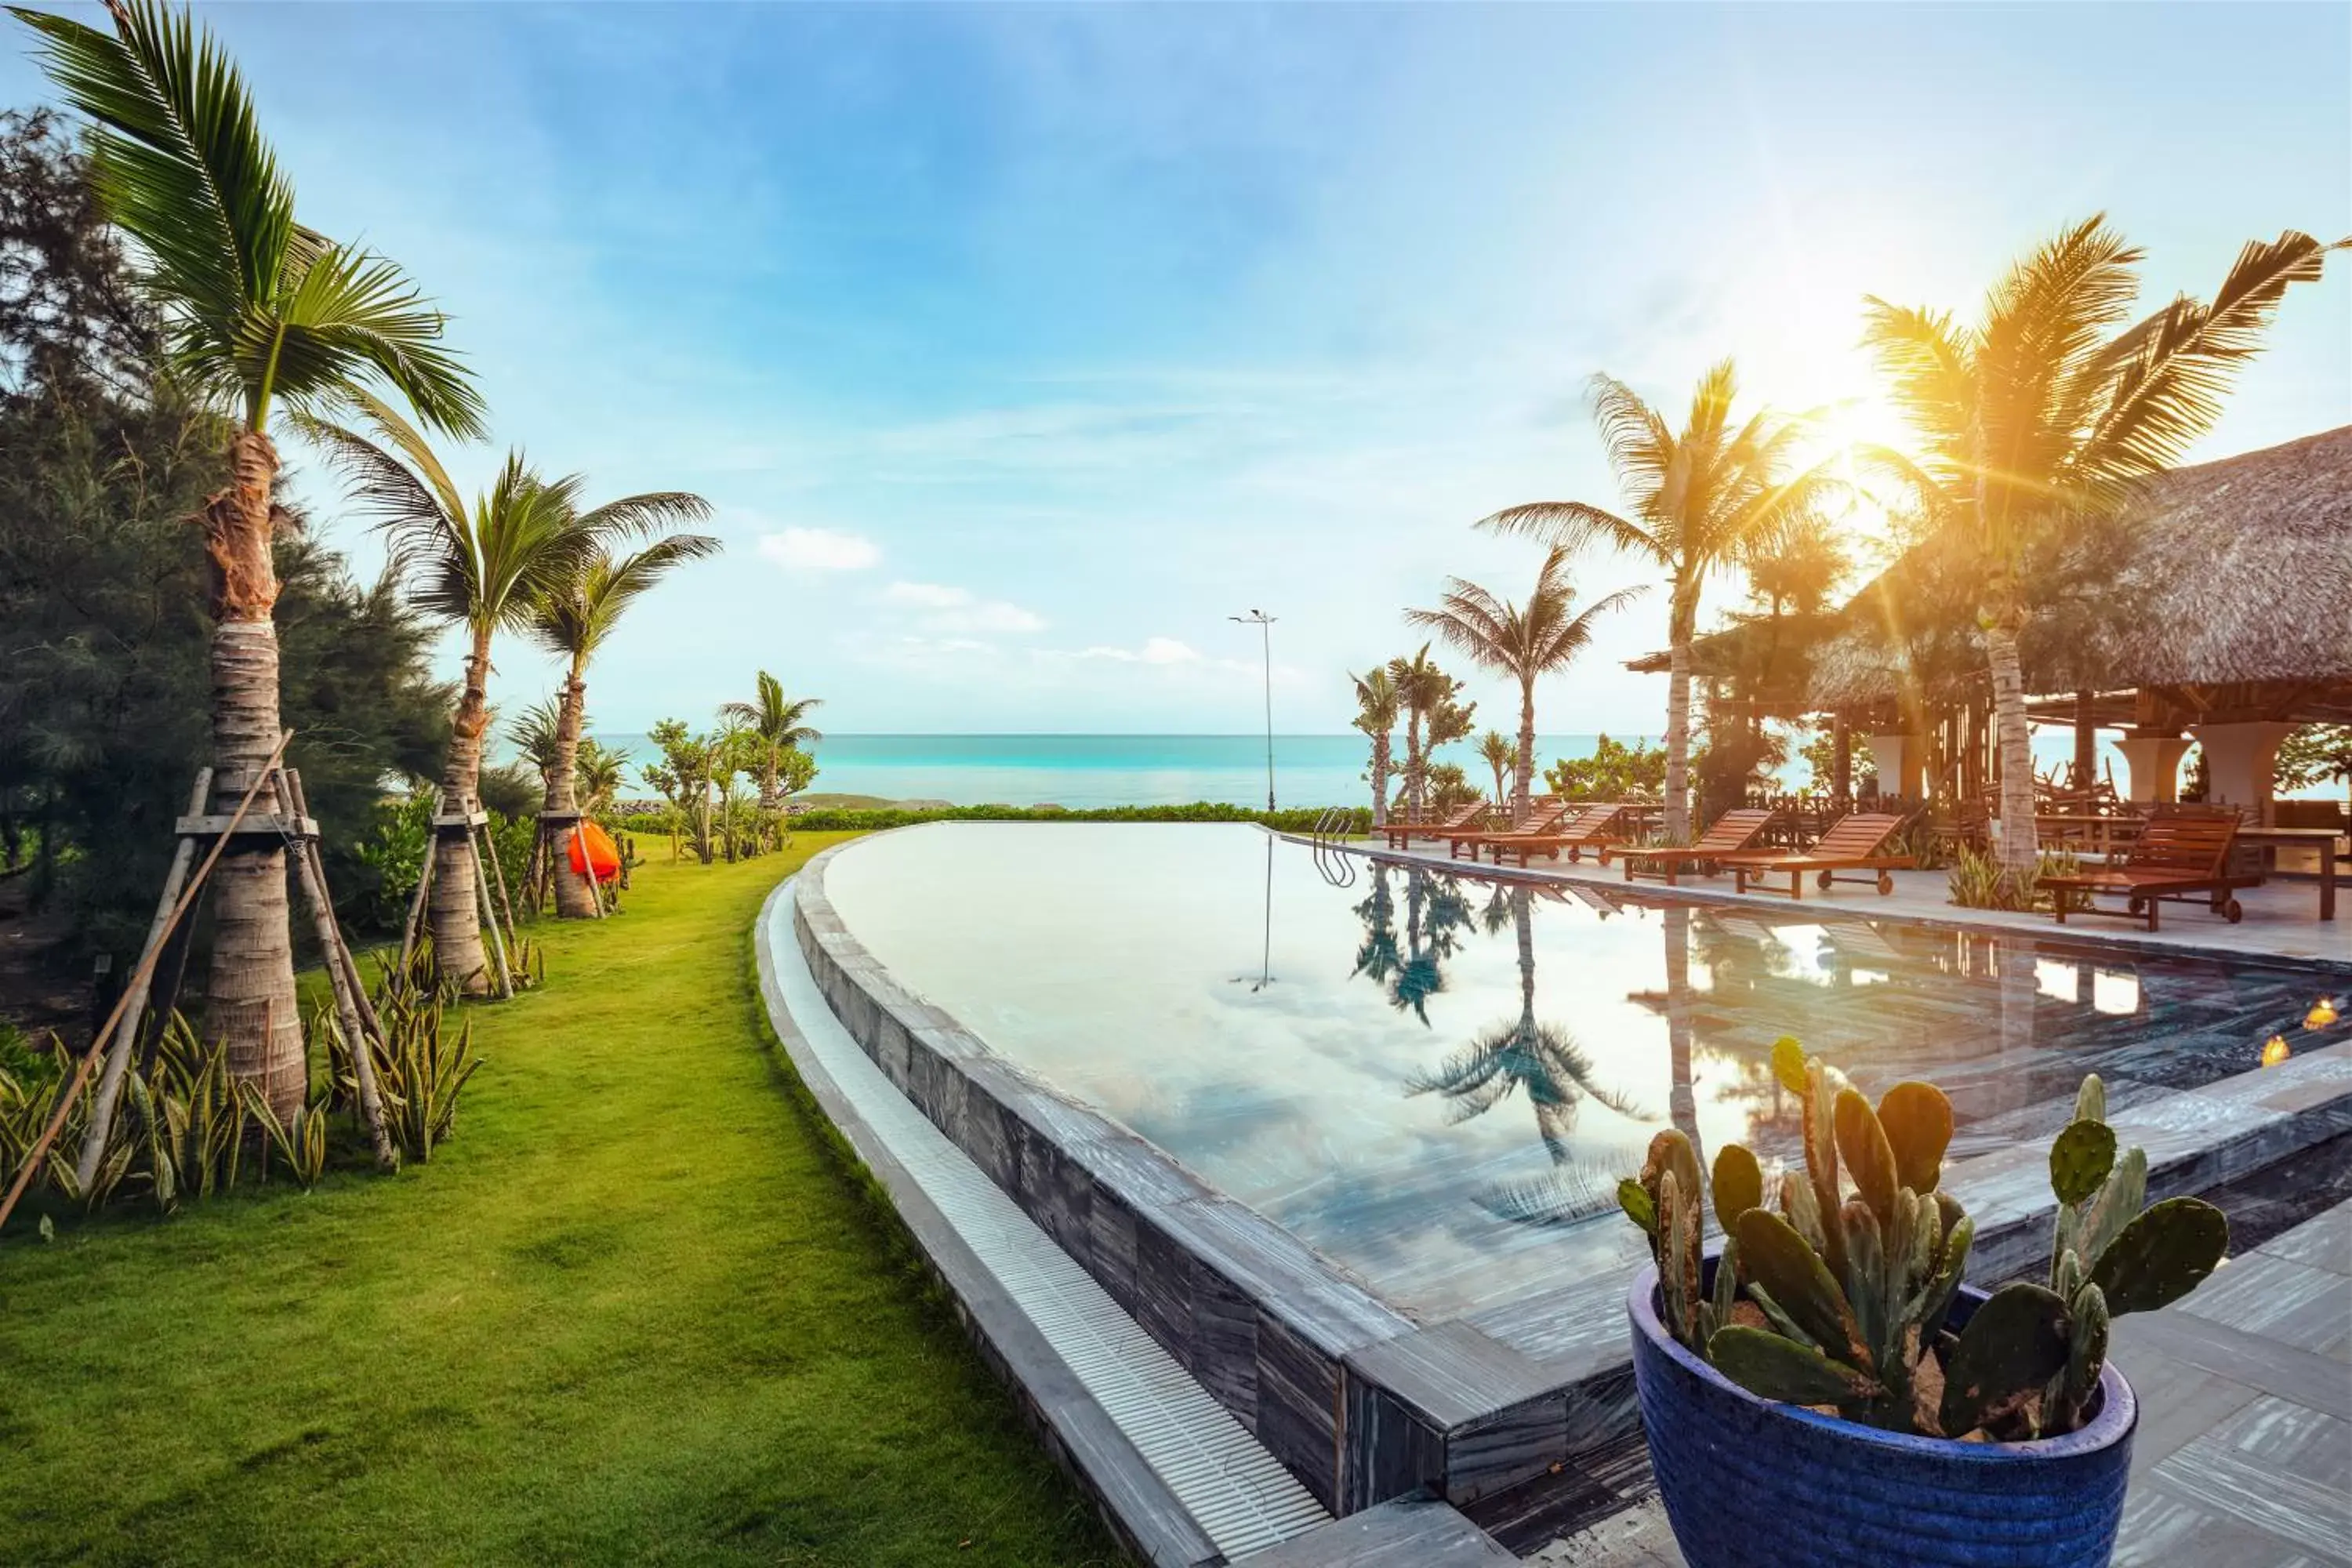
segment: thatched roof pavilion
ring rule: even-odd
[[[2279,737],[2301,722],[2352,722],[2352,426],[2147,480],[2117,518],[2034,570],[2037,606],[2020,647],[2036,722],[2127,730],[2123,744],[2142,798],[2168,798],[2189,730],[2231,779],[2215,778],[2221,799],[2268,800],[2267,771]],[[1827,711],[1861,732],[1916,739],[1901,788],[1924,781],[1971,794],[1990,782],[1989,681],[1975,624],[1979,568],[1957,549],[1932,540],[1909,551],[1778,662],[1774,679],[1750,689],[1756,708],[1781,717]],[[1695,673],[1729,677],[1755,667],[1756,622],[1703,637],[1695,651]],[[1629,663],[1634,670],[1664,670],[1663,653]]]
[[[2097,721],[2165,727],[2238,721],[2352,721],[2352,426],[2295,441],[2167,474],[2144,485],[2108,541],[2123,552],[2105,586],[2105,615],[2045,614],[2021,649],[2028,689],[2038,693],[2098,692]],[[1987,678],[1966,617],[1932,614],[1958,598],[1944,563],[1922,548],[1891,568],[1847,605],[1845,629],[1815,652],[1807,700],[1814,709],[1856,710],[1898,700],[1906,683],[1981,685]],[[2036,715],[2072,723],[2071,696],[2065,711]]]

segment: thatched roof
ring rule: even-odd
[[[2352,685],[2352,426],[2275,447],[2175,471],[2147,482],[2102,540],[2101,583],[2076,602],[2064,598],[2030,623],[2021,649],[2029,689],[2042,693],[2117,689]],[[1934,545],[1915,549],[1848,604],[1845,629],[1815,653],[1809,700],[1815,708],[1854,708],[1896,697],[1906,685],[1932,693],[1982,678],[1981,656],[1969,625],[1967,567]]]

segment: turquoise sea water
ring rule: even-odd
[[[1058,805],[1076,808],[1134,805],[1173,805],[1202,801],[1263,806],[1267,794],[1266,739],[1260,735],[830,734],[814,748],[819,767],[814,792],[948,801],[954,804]],[[1284,807],[1367,802],[1368,742],[1357,733],[1331,735],[1276,734],[1273,740],[1275,798]],[[1598,738],[1591,733],[1538,736],[1539,763],[1591,754]],[[1461,764],[1475,782],[1490,777],[1470,743],[1441,747],[1437,759]],[[643,763],[658,754],[644,735],[614,734],[599,737]],[[2037,737],[2038,760],[2046,767],[2071,755],[2067,736]],[[1790,787],[1804,785],[1809,772],[1801,762],[1789,770]]]

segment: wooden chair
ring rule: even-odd
[[[1556,821],[1544,831],[1494,836],[1479,847],[1492,847],[1496,866],[1503,865],[1505,855],[1516,854],[1522,868],[1528,865],[1533,853],[1540,852],[1556,860],[1561,849],[1566,849],[1571,861],[1578,859],[1584,848],[1599,849],[1628,835],[1625,822],[1628,807],[1622,804],[1613,803],[1586,806],[1563,825]]]
[[[1777,819],[1780,813],[1772,808],[1743,808],[1724,813],[1696,843],[1685,847],[1604,846],[1599,855],[1604,867],[1613,852],[1623,858],[1623,879],[1630,883],[1639,877],[1654,877],[1673,887],[1685,868],[1706,875],[1717,874],[1722,855],[1748,849]]]
[[[2230,861],[2240,823],[2233,812],[2193,812],[2176,809],[2149,816],[2120,867],[2044,877],[2041,884],[2053,891],[2056,921],[2064,924],[2074,893],[2084,894],[2085,902],[2074,911],[2142,920],[2149,932],[2159,929],[2158,901],[2203,895],[2212,911],[2237,924],[2243,910],[2231,893],[2237,889],[2261,885],[2264,878],[2257,872],[2231,873]],[[2103,909],[2088,901],[2091,894],[2120,894],[2126,900],[2124,909]]]
[[[1571,808],[1566,802],[1547,798],[1532,803],[1528,824],[1523,828],[1509,827],[1447,835],[1450,858],[1478,859],[1482,849],[1490,843],[1510,841],[1555,830]]]
[[[1734,869],[1737,891],[1746,893],[1751,878],[1759,882],[1759,890],[1778,890],[1762,887],[1762,879],[1786,872],[1790,876],[1789,893],[1792,900],[1801,900],[1804,877],[1811,872],[1824,891],[1838,880],[1874,883],[1881,896],[1893,892],[1892,868],[1910,868],[1916,864],[1912,856],[1882,854],[1887,841],[1901,830],[1907,819],[1904,815],[1883,813],[1853,813],[1839,820],[1809,849],[1794,852],[1738,852],[1719,856],[1721,862]],[[1837,876],[1847,869],[1872,873],[1859,878]]]
[[[1440,837],[1450,832],[1475,828],[1486,814],[1488,807],[1482,800],[1461,807],[1439,823],[1410,824],[1391,821],[1383,826],[1388,848],[1400,850],[1407,847],[1413,837]]]

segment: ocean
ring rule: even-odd
[[[819,772],[811,792],[946,801],[954,804],[1057,805],[1070,808],[1212,802],[1262,806],[1267,795],[1266,739],[1260,735],[829,734],[814,747]],[[1367,740],[1354,734],[1277,734],[1273,739],[1275,795],[1284,807],[1356,804],[1369,799]],[[1591,754],[1597,735],[1539,735],[1539,763]],[[1459,763],[1476,782],[1490,777],[1470,742],[1440,747],[1436,760]],[[641,733],[599,736],[642,764],[656,760],[657,752]],[[2036,736],[2037,760],[2044,768],[2068,759],[2072,741],[2063,733]],[[1809,782],[1802,762],[1791,765],[1785,782],[1793,788]],[[634,793],[651,794],[637,782]]]

